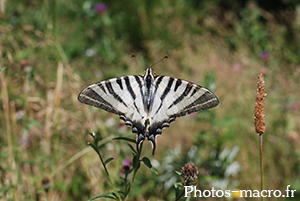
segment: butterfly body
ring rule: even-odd
[[[218,97],[208,90],[201,86],[190,82],[175,78],[166,76],[157,76],[153,74],[153,68],[147,68],[144,75],[133,75],[114,78],[93,84],[84,89],[78,96],[78,100],[83,103],[97,107],[118,115],[128,126],[132,126],[132,132],[137,134],[137,148],[138,152],[142,142],[147,138],[152,144],[152,153],[154,154],[156,147],[156,137],[162,133],[163,128],[167,127],[178,117],[198,111],[214,107],[218,105],[219,101]]]

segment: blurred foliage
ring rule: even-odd
[[[266,76],[266,132],[264,136],[265,184],[269,189],[285,190],[287,185],[291,185],[291,189],[299,190],[300,145],[299,141],[300,123],[299,99],[300,55],[300,4],[298,0],[229,1],[224,0],[202,1],[197,0],[187,1],[180,0],[170,1],[147,0],[141,1],[100,1],[92,0],[4,1],[0,3],[0,138],[0,199],[13,200],[44,200],[48,194],[50,200],[85,200],[113,190],[97,157],[87,143],[93,140],[86,130],[98,130],[101,135],[98,146],[104,159],[110,159],[106,165],[112,181],[119,191],[127,186],[122,168],[124,159],[133,158],[133,147],[124,140],[112,140],[116,137],[136,139],[129,129],[122,124],[117,117],[100,110],[80,104],[76,98],[80,91],[88,85],[101,80],[129,74],[142,74],[145,67],[129,57],[133,54],[149,66],[167,54],[170,58],[154,66],[155,72],[193,81],[210,89],[219,96],[221,103],[219,107],[177,119],[158,139],[157,154],[152,158],[149,144],[145,141],[142,159],[143,164],[137,173],[129,196],[129,200],[171,200],[175,198],[174,184],[181,180],[175,171],[180,171],[184,164],[192,162],[199,168],[197,189],[209,189],[213,186],[222,189],[260,189],[258,139],[254,129],[253,116],[257,76],[260,71]],[[48,193],[41,183],[44,177],[50,178],[50,189]],[[156,168],[159,175],[149,169]],[[294,200],[300,199],[297,192]],[[126,176],[132,179],[132,172]]]

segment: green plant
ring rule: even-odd
[[[133,157],[132,160],[132,168],[129,161],[123,164],[123,172],[125,176],[126,177],[122,178],[124,181],[124,190],[120,191],[117,190],[113,182],[107,169],[107,164],[115,159],[111,157],[105,160],[102,157],[101,152],[99,148],[99,143],[101,139],[100,136],[101,136],[99,132],[89,132],[89,133],[92,137],[94,141],[93,143],[88,143],[94,150],[98,155],[102,165],[105,171],[105,174],[109,182],[113,189],[113,192],[105,193],[100,194],[90,199],[91,200],[95,200],[101,198],[110,198],[116,200],[128,200],[129,194],[132,188],[136,174],[140,168],[141,164],[142,163],[147,166],[150,170],[157,174],[157,172],[153,166],[152,165],[149,158],[145,157],[144,156],[141,160],[140,158],[140,154],[142,151],[142,144],[140,147],[140,152],[135,151],[133,147],[129,144],[128,145],[130,148],[132,152]],[[135,140],[123,137],[117,137],[119,138],[114,138],[114,140],[124,140],[131,143],[136,143]],[[128,177],[131,172],[132,172],[131,180],[129,182]]]

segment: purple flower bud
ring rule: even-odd
[[[271,54],[267,51],[263,51],[260,56],[262,56],[260,57],[264,60],[262,61],[268,62],[271,58]]]
[[[123,173],[128,174],[130,170],[131,162],[132,161],[128,158],[124,160],[121,170]]]
[[[124,160],[123,165],[124,166],[130,166],[131,164],[130,158],[129,160],[128,158]]]
[[[297,111],[299,107],[299,106],[298,102],[294,101],[290,106],[290,110],[293,111]]]
[[[105,3],[99,3],[101,4],[97,4],[94,6],[94,10],[98,13],[102,14],[106,11],[107,7]]]

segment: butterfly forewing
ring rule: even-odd
[[[155,103],[162,103],[161,111],[163,109],[168,117],[174,116],[175,117],[183,116],[187,114],[201,110],[208,109],[217,106],[219,102],[218,98],[211,92],[207,89],[199,85],[183,80],[175,78],[164,76],[158,87],[157,94],[154,99],[155,99]],[[154,104],[153,109],[150,116],[154,117],[157,112],[158,104]]]
[[[176,117],[184,116],[184,115],[188,114],[202,110],[211,108],[216,106],[220,103],[219,102],[218,98],[211,92],[205,88],[199,85],[189,82],[182,80],[182,85],[177,88],[182,88],[183,92],[178,97],[178,93],[175,93],[174,98],[176,97],[176,98],[172,104],[168,106],[169,107],[167,108],[175,113],[169,115],[173,115]],[[172,110],[170,109],[176,107],[178,112],[174,112],[176,110]]]
[[[133,104],[133,100],[131,96],[129,91],[126,86],[124,77],[119,78],[115,78],[100,82],[91,85],[86,88],[79,94],[78,99],[80,102],[103,109],[109,112],[117,114],[125,114],[129,112],[130,108]],[[133,78],[133,76],[124,76],[128,78],[131,88],[136,88],[137,84]]]

